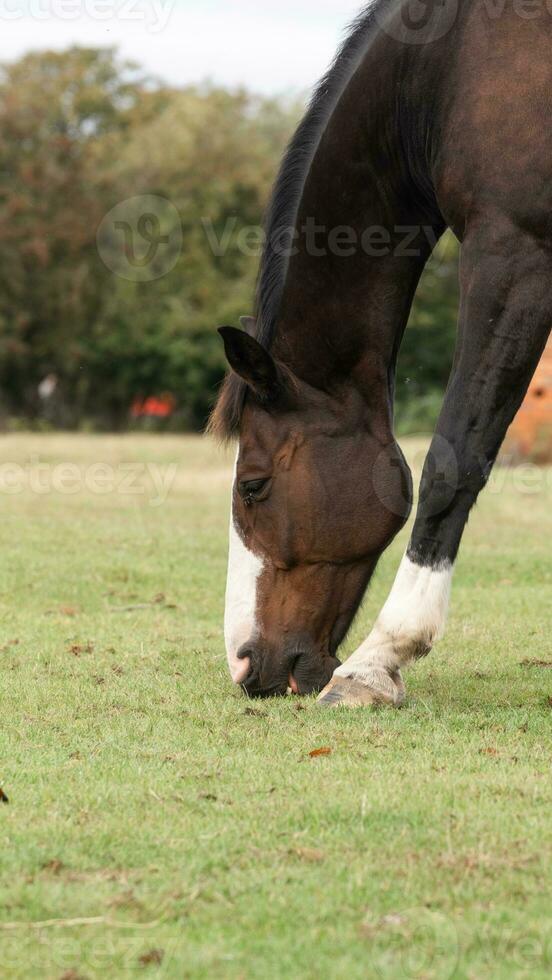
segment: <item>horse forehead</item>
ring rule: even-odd
[[[307,433],[298,426],[282,425],[244,427],[240,436],[237,460],[237,465],[241,469],[252,464],[280,469],[289,469],[295,457],[296,451],[308,441]]]
[[[269,451],[273,448],[278,436],[278,426],[269,412],[259,407],[247,404],[243,414],[238,443],[238,458],[242,457],[255,451]]]
[[[268,475],[272,471],[275,448],[264,439],[255,437],[252,433],[240,436],[237,451],[234,474],[235,481],[249,477]]]

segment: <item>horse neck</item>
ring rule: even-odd
[[[274,353],[310,384],[326,389],[343,382],[356,386],[368,403],[373,420],[384,432],[392,430],[392,399],[396,358],[420,274],[431,250],[428,230],[432,223],[425,205],[411,203],[420,200],[405,173],[400,154],[401,136],[395,121],[396,76],[401,66],[377,52],[367,57],[342,96],[319,143],[302,194],[295,227],[294,253],[289,261],[273,345]],[[416,233],[416,240],[409,243],[409,255],[400,254],[397,245],[404,243],[407,227]],[[352,254],[337,254],[346,239]],[[381,92],[389,92],[387,106]],[[343,232],[336,248],[338,229]]]

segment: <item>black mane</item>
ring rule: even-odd
[[[322,136],[346,86],[359,66],[378,21],[375,14],[391,0],[377,0],[360,13],[350,26],[347,35],[332,64],[315,89],[305,114],[286,150],[275,184],[265,221],[266,238],[260,268],[257,293],[257,340],[269,349],[273,339],[281,300],[285,284],[289,260],[280,247],[289,229],[295,228],[305,183]]]
[[[378,17],[381,9],[394,4],[397,0],[374,0],[353,22],[331,66],[315,89],[305,114],[286,150],[274,187],[265,222],[265,244],[261,260],[256,296],[257,340],[269,350],[275,334],[278,315],[287,275],[289,260],[285,253],[286,237],[295,226],[306,180],[322,136],[345,89],[361,62],[370,39],[378,28]],[[223,438],[229,438],[238,431],[247,386],[236,375],[230,374],[226,379],[217,404],[210,421],[209,429]]]

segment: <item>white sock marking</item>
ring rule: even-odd
[[[442,637],[446,623],[454,567],[448,561],[435,568],[416,565],[405,554],[390,594],[368,638],[336,672],[340,676],[349,676],[352,672],[362,674],[373,668],[382,668],[388,671],[395,671],[412,659],[428,651],[436,641]]]
[[[402,560],[392,590],[379,618],[380,625],[392,635],[411,635],[426,640],[431,644],[442,637],[445,627],[449,604],[453,570],[450,562],[446,562],[435,568],[416,565],[405,555]]]

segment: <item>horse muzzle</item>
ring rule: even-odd
[[[340,665],[340,661],[336,658],[315,650],[290,651],[278,653],[266,647],[247,645],[238,652],[238,659],[248,665],[248,672],[239,682],[249,697],[262,698],[286,695],[289,689],[294,693],[300,695],[307,695],[320,692],[330,680],[336,668]]]

